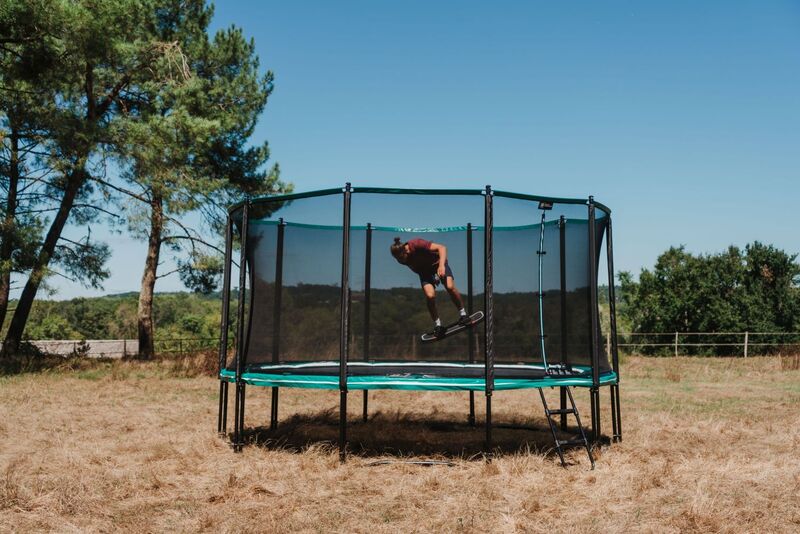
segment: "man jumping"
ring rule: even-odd
[[[418,238],[402,243],[399,237],[395,237],[394,242],[390,247],[391,254],[399,263],[406,266],[418,275],[426,300],[429,313],[434,322],[434,335],[441,338],[445,333],[445,328],[442,324],[438,314],[435,297],[436,286],[440,281],[444,281],[444,285],[453,303],[458,310],[460,316],[458,324],[465,325],[472,323],[464,308],[461,295],[455,285],[452,271],[447,260],[447,250],[446,246]]]

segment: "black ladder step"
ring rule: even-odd
[[[569,408],[567,409],[561,409],[547,410],[547,414],[550,415],[557,415],[572,414],[576,413],[574,409]]]
[[[562,467],[567,467],[562,447],[566,446],[576,446],[585,447],[593,470],[595,466],[595,463],[591,448],[587,440],[580,421],[580,417],[569,387],[561,389],[566,391],[569,402],[571,407],[550,410],[543,390],[539,387],[539,392],[545,413],[547,417],[552,435]],[[558,439],[556,425],[552,417],[554,415],[561,415],[562,419],[566,414],[573,414],[575,418],[580,434],[578,437],[573,437],[573,439],[563,440]],[[550,374],[550,369],[547,373]]]
[[[587,445],[586,441],[585,441],[581,439],[574,439],[570,440],[558,440],[557,442],[559,447],[566,446],[574,446],[576,445],[585,446]]]

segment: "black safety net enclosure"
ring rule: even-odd
[[[236,384],[233,443],[241,449],[246,385],[272,387],[271,429],[278,425],[278,392],[280,387],[339,389],[342,407],[340,435],[341,458],[345,457],[347,392],[363,389],[363,412],[366,420],[369,389],[454,390],[469,392],[469,421],[474,423],[475,392],[484,392],[486,404],[486,447],[491,451],[491,394],[497,389],[560,387],[561,408],[544,408],[563,462],[553,416],[578,416],[570,388],[588,387],[591,401],[591,444],[601,440],[599,387],[610,387],[613,439],[621,439],[621,431],[610,209],[592,199],[550,198],[491,190],[421,190],[351,187],[255,199],[232,207],[229,212],[220,349],[220,406],[217,430],[227,433],[228,384]],[[461,312],[474,320],[452,335],[430,334],[436,314],[444,325],[458,323]],[[435,262],[431,268],[398,258],[397,252],[421,249]],[[599,291],[608,291],[602,324]],[[591,446],[579,422],[580,435],[591,459]]]

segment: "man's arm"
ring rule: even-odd
[[[446,273],[445,266],[447,259],[447,247],[444,245],[435,243],[431,243],[430,248],[431,252],[432,251],[438,252],[439,256],[439,261],[438,265],[437,274],[440,279],[444,279]]]

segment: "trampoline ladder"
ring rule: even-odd
[[[571,408],[561,409],[549,409],[544,393],[542,388],[538,388],[554,441],[559,458],[562,466],[566,467],[563,451],[563,447],[579,445],[585,447],[591,464],[591,468],[594,469],[595,463],[591,449],[580,420],[579,412],[576,406],[571,392],[571,388],[565,387]],[[579,439],[561,440],[558,437],[556,424],[552,417],[555,415],[569,415],[574,414],[579,431]]]

